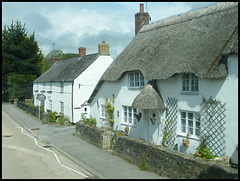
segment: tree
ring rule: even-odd
[[[55,56],[56,59],[56,57],[60,59],[62,61],[72,58],[77,57],[80,55],[78,54],[72,53],[68,53],[64,54],[62,50],[53,50],[45,56],[43,64],[43,72],[47,71],[53,64],[53,60]]]
[[[33,92],[32,85],[33,87],[33,82],[37,77],[34,75],[28,75],[16,74],[14,73],[8,76],[8,90],[10,99],[12,99],[16,98],[24,102],[25,98],[33,98],[25,95],[32,95],[32,90]]]
[[[35,33],[29,36],[28,36],[25,28],[25,24],[23,24],[17,20],[14,24],[13,20],[10,26],[5,25],[2,31],[2,92],[4,93],[3,98],[8,99],[8,77],[14,73],[20,76],[23,75],[33,75],[36,77],[40,76],[42,72],[42,65],[43,55],[40,50],[38,46],[37,41],[35,41]],[[32,93],[31,95],[23,95],[27,98],[32,97]]]

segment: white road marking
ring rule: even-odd
[[[15,127],[17,128],[21,128],[21,133],[33,138],[35,140],[35,144],[39,147],[54,154],[55,157],[58,163],[62,166],[78,174],[83,176],[84,177],[88,178],[88,176],[73,169],[66,166],[61,163],[58,157],[54,152],[39,145],[38,144],[36,138],[23,132],[23,128],[21,127]],[[9,147],[10,149],[9,145],[6,147]],[[24,151],[26,151],[25,149]]]

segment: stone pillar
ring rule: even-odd
[[[17,103],[18,99],[14,99],[14,105],[17,106]]]

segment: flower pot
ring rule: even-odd
[[[154,126],[156,119],[155,117],[154,117],[149,119],[151,120],[151,121]]]
[[[190,142],[189,138],[185,138],[187,139],[183,139],[183,144],[187,149],[189,146]]]
[[[190,143],[188,142],[183,143],[184,146],[188,148]]]

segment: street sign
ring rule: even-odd
[[[37,95],[36,99],[40,101],[45,101],[46,100],[46,96],[42,94],[37,94]]]
[[[42,102],[46,100],[46,96],[42,94],[37,94],[37,95],[36,99],[40,101],[41,101],[41,105],[42,104],[44,103]],[[39,120],[40,118],[40,102],[39,103]]]

